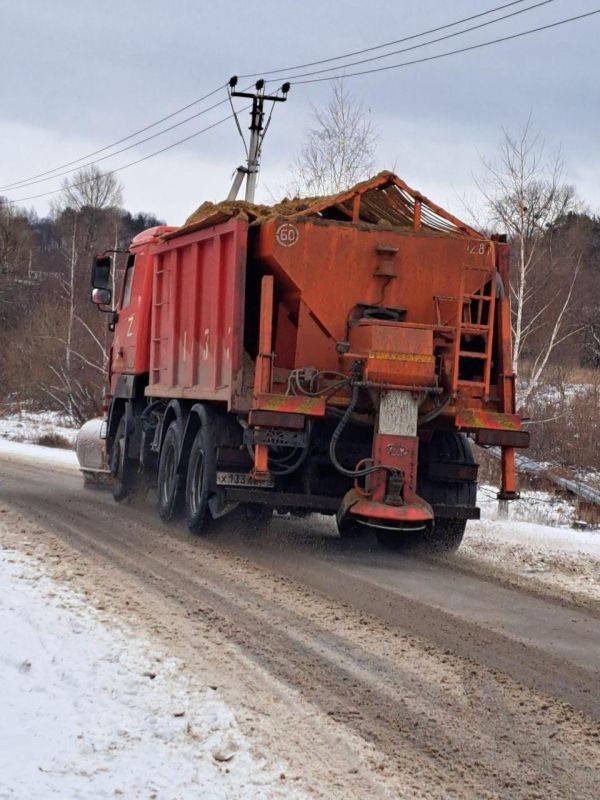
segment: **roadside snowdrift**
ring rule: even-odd
[[[254,798],[299,797],[293,789],[281,785],[278,769],[250,753],[250,744],[241,734],[232,711],[210,687],[199,688],[188,681],[181,662],[164,654],[115,621],[109,625],[77,595],[44,576],[34,561],[12,551],[0,550],[0,680],[2,684],[0,723],[0,797],[5,798],[165,798]]]
[[[74,421],[62,414],[52,411],[33,412],[33,411],[22,410],[0,417],[0,437],[17,442],[36,442],[41,436],[59,436],[72,445],[74,445],[79,426]]]
[[[523,491],[521,500],[511,505],[508,519],[498,518],[494,487],[479,487],[478,498],[482,511],[482,520],[468,523],[461,549],[451,557],[455,562],[473,571],[487,573],[508,583],[537,591],[560,598],[567,598],[600,609],[600,529],[578,530],[565,526],[571,524],[576,517],[576,509],[568,500],[543,492]]]
[[[60,466],[78,468],[78,463],[75,451],[43,446],[24,442],[11,441],[0,437],[0,456],[13,457],[25,461],[31,461],[41,464],[52,464]]]

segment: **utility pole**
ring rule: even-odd
[[[254,202],[257,179],[260,166],[260,159],[263,140],[269,125],[273,109],[276,102],[285,102],[291,85],[287,82],[282,85],[280,90],[282,94],[270,95],[265,94],[265,82],[262,78],[255,83],[255,92],[235,91],[238,79],[235,75],[229,81],[230,98],[237,97],[252,99],[250,133],[250,139],[247,147],[236,115],[235,119],[246,148],[247,156],[246,166],[239,166],[236,171],[232,186],[227,199],[231,201],[236,199],[245,176],[246,178],[245,201]],[[265,101],[273,103],[266,125],[264,123],[264,105]]]

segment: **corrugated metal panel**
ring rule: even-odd
[[[152,342],[148,396],[182,397],[230,401],[237,372],[242,364],[245,269],[248,222],[236,218],[218,226],[174,239],[156,249],[154,264],[154,282],[152,320]]]

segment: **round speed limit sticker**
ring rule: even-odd
[[[299,238],[299,230],[294,224],[287,222],[289,223],[283,223],[277,228],[275,236],[278,244],[285,247],[289,247],[295,245]]]

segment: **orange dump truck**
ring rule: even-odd
[[[498,237],[487,239],[387,172],[336,196],[287,202],[268,208],[237,202],[202,206],[183,228],[154,227],[133,239],[117,308],[110,325],[114,332],[108,377],[106,453],[117,501],[150,480],[157,488],[159,513],[166,521],[183,512],[192,532],[205,532],[213,519],[240,505],[249,518],[260,521],[277,512],[335,514],[341,536],[371,529],[388,547],[418,535],[440,548],[458,547],[468,519],[476,518],[476,466],[469,441],[502,447],[502,498],[515,498],[514,448],[527,447],[528,437],[515,413],[514,377],[511,367],[508,245]],[[110,259],[98,256],[92,271],[93,300],[101,307],[110,303]]]

